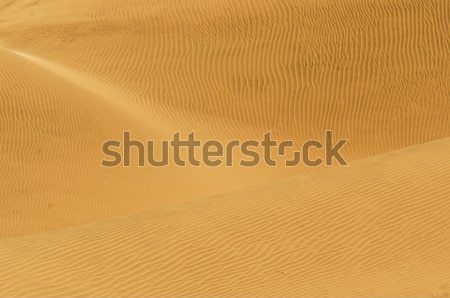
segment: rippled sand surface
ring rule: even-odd
[[[144,0],[0,0],[0,297],[326,297],[450,297],[450,0],[380,0],[212,0],[166,1]],[[269,130],[279,139],[291,139],[299,143],[314,138],[323,138],[324,130],[333,130],[336,137],[350,140],[342,152],[350,165],[313,168],[303,167],[163,167],[101,167],[101,145],[107,140],[121,138],[123,131],[131,131],[136,139],[166,140],[176,132],[196,132],[198,138],[223,141],[258,139]]]

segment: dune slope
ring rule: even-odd
[[[449,136],[450,132],[450,102],[449,98],[450,66],[449,1],[384,0],[380,1],[290,1],[188,1],[164,2],[141,0],[18,1],[0,0],[0,87],[2,164],[0,186],[2,209],[0,236],[9,237],[62,228],[174,205],[198,198],[227,192],[314,170],[310,168],[282,169],[204,169],[170,167],[166,169],[106,169],[99,167],[101,144],[127,130],[144,140],[168,138],[176,131],[196,132],[199,137],[221,140],[259,138],[269,129],[280,139],[292,139],[300,143],[311,138],[321,138],[325,129],[333,129],[337,136],[351,140],[344,153],[349,161]]]
[[[450,296],[450,200],[450,0],[441,0],[97,0],[0,0],[0,297],[121,297],[174,296],[411,297]],[[333,130],[335,137],[350,140],[343,152],[349,167],[204,167],[101,167],[103,142],[121,138],[124,131],[131,131],[134,139],[159,141],[171,138],[175,132],[196,133],[198,140],[216,139],[224,144],[231,140],[259,140],[269,130],[277,140],[294,140],[298,145],[309,139],[323,140],[324,130]]]
[[[66,296],[125,297],[162,296],[290,296],[302,297],[319,296],[359,297],[364,296],[401,297],[450,295],[448,282],[450,259],[447,253],[450,248],[449,196],[450,192],[450,138],[362,160],[345,169],[329,169],[291,178],[263,187],[205,199],[160,212],[151,212],[97,224],[0,241],[0,265],[4,273],[0,282],[0,292],[5,296],[36,297]]]

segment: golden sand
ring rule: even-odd
[[[0,0],[0,297],[132,297],[181,296],[404,297],[450,296],[450,1],[446,0],[220,0],[161,1],[147,0]],[[327,129],[350,141],[344,153],[350,165],[321,168],[222,167],[102,168],[101,143],[121,136],[124,131],[132,131],[136,138],[162,140],[179,131],[221,141],[258,138],[268,130],[280,139],[291,139],[300,142],[322,136]]]

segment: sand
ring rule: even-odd
[[[141,0],[0,0],[0,297],[109,297],[238,296],[255,297],[280,296],[303,297],[413,297],[450,296],[450,201],[450,33],[450,1],[389,0],[165,1]],[[291,139],[299,143],[322,136],[327,129],[350,141],[343,151],[349,166],[317,167],[222,167],[102,168],[101,143],[121,136],[123,131],[132,131],[135,138],[163,140],[178,132],[195,132],[199,138],[223,141],[254,139],[271,130],[278,139]]]

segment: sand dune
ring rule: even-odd
[[[47,297],[51,296],[116,297],[169,296],[259,296],[298,296],[407,297],[449,294],[448,273],[450,262],[447,252],[450,248],[449,210],[450,178],[450,138],[359,161],[344,169],[329,169],[288,179],[266,186],[209,198],[158,212],[148,212],[125,218],[53,232],[0,241],[0,263],[5,273],[0,281],[0,290],[4,295]]]
[[[448,218],[450,130],[450,0],[298,0],[226,1],[80,0],[0,0],[0,297],[213,296],[310,296],[359,297],[450,296]],[[196,132],[198,138],[222,141],[256,139],[269,130],[278,140],[291,139],[298,143],[323,137],[325,130],[333,130],[336,136],[350,140],[344,151],[349,167],[310,168],[306,167],[226,167],[102,168],[101,144],[130,130],[137,139],[165,140],[177,132]]]
[[[4,114],[2,121],[3,136],[2,141],[2,212],[0,233],[3,237],[26,234],[81,224],[116,216],[127,215],[200,197],[238,189],[244,186],[270,180],[279,173],[260,173],[260,169],[196,168],[154,168],[107,169],[100,166],[102,155],[100,151],[101,145],[105,140],[118,137],[126,130],[133,131],[137,137],[158,139],[163,135],[177,131],[171,124],[139,111],[126,101],[127,97],[116,91],[76,72],[34,56],[3,48],[0,53],[0,60],[7,71],[2,79],[5,83],[0,86],[2,97],[1,107]],[[27,87],[19,88],[23,83]]]
[[[354,1],[263,1],[259,4],[239,0],[217,1],[179,1],[171,3],[138,0],[82,1],[43,1],[36,5],[32,2],[20,1],[15,8],[10,5],[5,9],[0,38],[12,48],[29,52],[87,74],[133,96],[132,101],[142,109],[156,111],[164,118],[182,128],[193,127],[200,131],[212,130],[214,136],[224,130],[222,121],[208,121],[217,118],[233,119],[239,124],[248,123],[265,130],[270,129],[301,139],[322,133],[323,129],[330,128],[354,140],[352,150],[360,158],[448,136],[448,115],[449,35],[448,1]],[[227,127],[233,138],[238,127]]]

